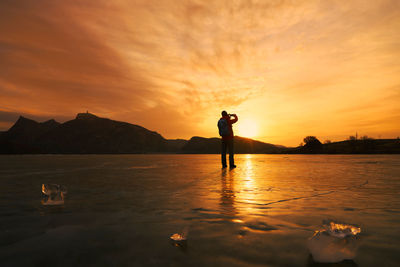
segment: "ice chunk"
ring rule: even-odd
[[[336,223],[331,221],[332,222],[325,222],[323,226],[326,231],[332,236],[340,238],[343,238],[349,236],[355,236],[361,232],[361,228],[352,225]]]
[[[67,189],[65,186],[56,184],[42,184],[42,204],[45,205],[60,205],[64,204],[64,195],[67,194]]]
[[[186,251],[187,245],[188,227],[185,227],[181,233],[176,233],[170,236],[170,238],[171,244],[172,244],[176,247],[178,247]]]
[[[340,262],[344,260],[351,260],[355,257],[358,246],[358,240],[357,236],[362,230],[358,227],[353,225],[338,223],[332,221],[328,222],[325,222],[322,230],[316,231],[312,237],[308,241],[307,245],[309,250],[313,257],[314,261],[329,263]]]
[[[171,240],[176,241],[183,241],[187,239],[185,235],[177,233],[173,234],[170,238]]]
[[[171,235],[170,239],[174,241],[185,241],[187,239],[188,233],[188,228],[187,226],[185,227],[184,228],[181,233],[176,233],[172,235]]]

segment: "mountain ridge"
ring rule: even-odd
[[[220,138],[215,138],[193,137],[189,140],[179,139],[166,139],[160,134],[145,128],[139,125],[99,117],[91,113],[78,113],[74,119],[61,123],[52,119],[44,122],[40,122],[21,116],[9,130],[0,134],[0,154],[35,154],[39,153],[48,154],[77,154],[140,153],[219,153],[220,145]],[[235,137],[236,141],[236,153],[272,153],[276,151],[276,146],[247,138]]]
[[[155,153],[208,154],[220,154],[221,145],[220,138],[214,137],[209,138],[194,136],[188,140],[182,139],[165,139],[161,134],[138,125],[100,117],[87,112],[77,114],[75,119],[60,123],[53,119],[40,122],[21,116],[9,130],[0,132],[0,154],[122,154]],[[400,154],[400,139],[381,139],[347,140],[322,144],[318,141],[313,146],[309,144],[292,148],[263,142],[243,137],[235,136],[235,153],[274,154]]]

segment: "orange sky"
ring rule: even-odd
[[[89,111],[97,115],[138,124],[160,133],[167,138],[189,138],[194,135],[209,137],[218,135],[216,124],[222,109],[238,114],[239,120],[234,129],[236,133],[246,135],[245,130],[255,123],[256,139],[272,143],[293,146],[298,145],[306,135],[315,135],[321,140],[342,140],[355,133],[380,138],[393,138],[400,135],[400,0],[351,1],[331,0],[311,1],[161,1],[140,0],[86,1],[38,1],[2,0],[0,6],[0,130],[7,130],[21,114],[41,121],[54,118],[62,122],[71,119],[79,112]]]

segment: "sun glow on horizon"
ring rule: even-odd
[[[258,127],[257,123],[253,120],[249,119],[245,119],[242,121],[238,120],[237,130],[238,128],[238,135],[243,137],[252,138],[257,136],[258,134]]]

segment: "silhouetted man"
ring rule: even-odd
[[[229,114],[225,111],[222,111],[222,116],[218,122],[219,133],[222,138],[221,141],[221,150],[221,156],[222,168],[226,168],[227,167],[226,158],[226,151],[228,148],[229,154],[229,162],[230,168],[235,168],[236,166],[234,163],[233,139],[233,135],[232,124],[237,122],[238,118],[236,114]],[[231,117],[235,117],[232,120]]]

